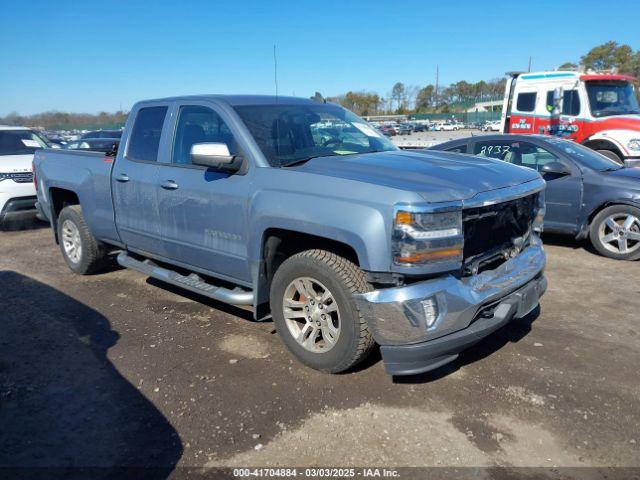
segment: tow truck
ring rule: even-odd
[[[593,149],[619,163],[629,165],[640,164],[640,109],[633,83],[636,78],[626,75],[604,72],[549,71],[532,73],[508,72],[507,76],[500,131],[504,133],[523,134],[548,134],[570,139]]]

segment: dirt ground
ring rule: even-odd
[[[21,230],[0,232],[0,466],[99,466],[126,465],[159,467],[158,478],[170,476],[176,467],[255,466],[494,466],[577,467],[640,466],[640,384],[639,379],[640,263],[617,262],[597,256],[580,243],[560,237],[547,237],[549,289],[538,313],[525,320],[513,322],[463,354],[455,363],[430,374],[395,379],[386,375],[378,353],[354,372],[332,376],[311,370],[294,361],[278,339],[271,322],[254,323],[246,310],[216,303],[145,278],[139,273],[118,269],[85,278],[69,272],[46,225],[34,223]]]

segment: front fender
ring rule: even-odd
[[[251,230],[248,254],[252,263],[259,262],[261,258],[264,235],[267,230],[274,228],[284,229],[334,240],[348,245],[355,250],[361,268],[373,271],[388,271],[391,263],[390,232],[391,225],[385,219],[385,214],[392,215],[391,207],[388,212],[384,212],[372,205],[330,197],[325,197],[297,192],[275,191],[261,191],[253,199],[249,213],[249,223]]]
[[[627,146],[630,140],[640,138],[640,131],[624,129],[610,129],[596,132],[585,140],[583,143],[587,144],[591,142],[608,142],[612,144],[626,157],[631,156],[632,155]]]

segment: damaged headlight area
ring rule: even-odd
[[[544,189],[537,194],[535,210],[535,214],[532,226],[533,231],[539,234],[543,232],[544,223],[544,219],[546,212],[545,193]]]
[[[435,212],[419,212],[405,210],[401,208],[396,211],[393,230],[393,257],[395,265],[406,266],[432,266],[433,271],[450,267],[455,264],[459,265],[462,261],[463,255],[464,240],[462,222],[462,208],[451,207]]]

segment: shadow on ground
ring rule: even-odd
[[[19,214],[21,215],[10,216],[0,223],[0,231],[6,231],[10,232],[13,231],[36,230],[50,227],[49,223],[36,218],[35,214]]]
[[[119,335],[111,329],[108,320],[99,313],[70,297],[40,282],[12,271],[0,271],[0,290],[2,294],[2,309],[0,314],[0,466],[6,474],[13,468],[27,469],[26,474],[33,473],[31,469],[56,467],[61,468],[107,467],[91,471],[90,478],[114,478],[112,467],[144,467],[143,478],[167,478],[182,455],[182,444],[177,433],[160,411],[118,372],[106,355],[109,348],[117,343]],[[78,470],[70,470],[64,477],[74,477]],[[117,477],[128,476],[120,471]],[[45,470],[34,470],[47,475]]]

